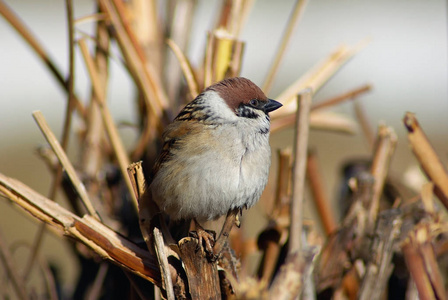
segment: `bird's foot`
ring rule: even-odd
[[[216,233],[213,231],[209,230],[205,230],[200,224],[195,221],[196,225],[196,231],[192,231],[188,234],[193,237],[197,239],[198,239],[198,251],[202,249],[203,250],[204,250],[207,256],[212,257],[214,256],[213,250],[214,244],[215,246]]]

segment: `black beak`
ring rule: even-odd
[[[281,103],[272,99],[268,99],[268,103],[264,106],[264,110],[267,114],[268,113],[277,109],[284,105],[281,104]]]

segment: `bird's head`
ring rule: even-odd
[[[216,92],[228,106],[238,117],[251,118],[258,118],[267,116],[269,112],[273,111],[281,107],[282,104],[274,100],[268,98],[258,86],[248,79],[241,77],[236,77],[223,80],[207,88],[204,92],[212,91]]]

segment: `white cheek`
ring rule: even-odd
[[[221,120],[225,120],[227,122],[233,122],[238,121],[239,117],[231,110],[225,101],[221,98],[217,92],[213,91],[206,91],[203,96],[205,106],[206,104],[207,111],[212,112],[219,112],[219,117]]]

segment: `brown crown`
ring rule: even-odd
[[[248,104],[250,100],[255,99],[263,101],[268,101],[268,99],[262,91],[258,86],[248,79],[241,77],[236,77],[223,80],[217,83],[212,85],[206,89],[206,91],[211,90],[217,92],[226,102],[231,109],[234,110],[238,108],[241,103]]]

